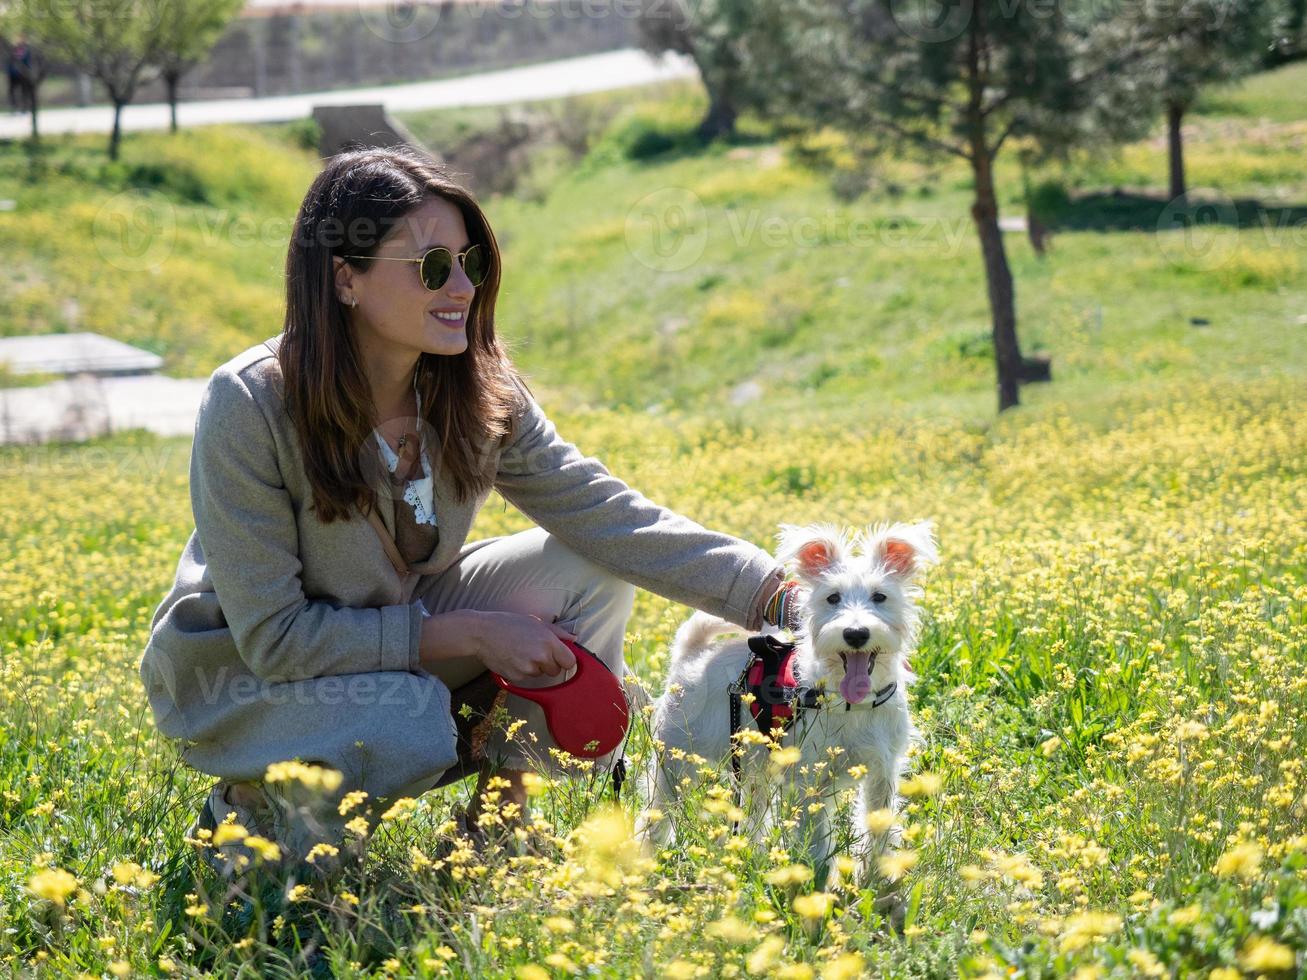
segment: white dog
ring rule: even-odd
[[[898,782],[915,729],[909,715],[906,686],[911,676],[906,664],[918,634],[918,574],[938,559],[930,521],[913,524],[874,525],[852,535],[830,524],[780,525],[778,558],[804,585],[801,627],[790,666],[799,689],[813,689],[825,695],[817,708],[797,708],[780,744],[799,748],[799,762],[777,770],[760,739],[747,739],[740,765],[747,831],[756,839],[769,824],[772,801],[784,783],[801,791],[799,830],[815,869],[831,860],[835,798],[841,789],[858,785],[853,821],[857,883],[868,882],[871,860],[888,839],[882,833],[876,846],[864,830],[866,813],[896,808]],[[669,810],[702,763],[695,755],[717,764],[730,758],[730,688],[753,657],[745,638],[713,639],[739,627],[698,611],[676,632],[664,694],[654,703],[652,734],[659,746],[644,777],[649,808],[642,813],[636,830],[649,841],[665,846],[675,839]],[[753,713],[758,701],[740,711],[740,728],[760,732]]]

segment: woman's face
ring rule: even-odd
[[[335,258],[337,291],[346,304],[348,317],[364,349],[394,352],[406,360],[423,352],[441,355],[460,355],[468,347],[467,316],[476,289],[456,259],[446,283],[437,291],[430,291],[421,280],[419,263],[386,260],[390,258],[419,259],[431,247],[442,246],[457,254],[471,245],[460,207],[443,198],[432,196],[404,217],[373,254],[378,258],[365,273],[348,265],[342,258]],[[349,299],[357,300],[357,307],[349,308]]]

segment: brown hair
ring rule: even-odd
[[[421,397],[423,419],[439,435],[439,464],[451,479],[460,503],[491,486],[495,474],[488,472],[481,451],[511,430],[514,406],[520,401],[512,381],[521,379],[494,330],[494,309],[500,282],[500,253],[488,220],[470,192],[429,158],[409,149],[369,148],[331,156],[306,193],[298,213],[286,260],[286,314],[278,359],[284,383],[285,406],[297,430],[317,516],[323,523],[349,518],[351,505],[366,514],[375,508],[378,482],[370,473],[362,447],[373,447],[376,410],[344,307],[335,288],[334,256],[371,255],[408,213],[436,194],[456,205],[462,212],[471,240],[490,255],[489,273],[477,289],[467,317],[468,349],[455,357],[422,353],[417,364],[416,384]],[[366,272],[372,259],[346,258],[346,262]]]

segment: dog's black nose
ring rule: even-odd
[[[862,628],[847,628],[843,630],[843,637],[848,645],[853,648],[860,648],[867,642],[870,636],[870,629]]]

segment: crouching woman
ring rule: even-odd
[[[495,332],[495,301],[505,269],[488,220],[470,193],[424,157],[398,150],[359,150],[329,158],[299,208],[285,266],[286,308],[282,334],[243,351],[212,372],[197,419],[190,466],[190,495],[196,525],[180,557],[174,584],[157,609],[140,670],[157,728],[178,744],[184,762],[217,778],[192,832],[233,820],[297,858],[340,835],[338,799],[348,793],[377,805],[476,773],[480,780],[469,823],[492,772],[505,779],[504,800],[525,809],[524,772],[560,770],[542,711],[532,700],[500,693],[488,671],[524,686],[556,684],[574,673],[575,659],[563,638],[574,639],[624,677],[623,641],[636,585],[757,631],[785,583],[782,569],[767,552],[744,540],[713,531],[649,501],[560,437],[522,380]],[[327,805],[310,819],[286,799],[285,783],[264,780],[269,766],[290,759],[340,772]],[[493,488],[536,524],[528,531],[468,542],[469,529]],[[513,732],[468,721],[485,717],[498,699]]]

